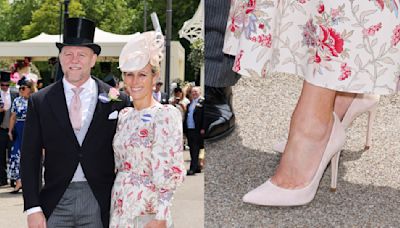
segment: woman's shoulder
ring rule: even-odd
[[[128,115],[129,113],[133,111],[133,107],[126,107],[122,109],[119,111],[119,118],[122,118]]]
[[[161,117],[165,117],[172,116],[172,117],[177,116],[181,116],[180,111],[174,106],[170,104],[161,104],[157,105],[157,115]]]

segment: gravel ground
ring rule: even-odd
[[[234,106],[237,122],[235,131],[228,137],[220,141],[212,143],[206,145],[207,155],[207,167],[205,177],[205,227],[209,228],[218,227],[400,227],[400,133],[400,123],[399,119],[400,111],[400,95],[382,96],[374,127],[372,148],[367,151],[363,150],[366,136],[367,114],[362,115],[354,121],[352,125],[347,131],[347,139],[341,155],[337,190],[335,194],[329,191],[330,177],[330,167],[325,173],[315,198],[309,205],[297,207],[263,207],[242,203],[241,198],[247,192],[266,181],[273,173],[278,164],[280,156],[271,150],[273,143],[284,139],[289,125],[290,117],[294,108],[302,86],[302,80],[295,76],[283,74],[277,74],[267,79],[241,79],[234,88]]]

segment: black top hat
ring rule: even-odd
[[[1,71],[1,75],[0,80],[2,82],[9,82],[10,80],[10,72],[5,71]]]
[[[93,21],[83,18],[68,18],[66,21],[63,37],[63,43],[56,43],[56,45],[60,51],[65,46],[85,46],[91,48],[98,56],[101,51],[101,47],[93,42],[94,38],[95,28],[95,24]]]

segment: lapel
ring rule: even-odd
[[[97,98],[97,101],[92,120],[90,124],[84,140],[82,144],[82,148],[90,139],[90,138],[95,137],[97,132],[97,134],[102,131],[102,120],[107,119],[107,113],[108,115],[111,109],[110,106],[111,102],[109,103],[104,103],[100,102]],[[108,93],[109,91],[109,87],[104,83],[103,83],[98,79],[94,77],[92,77],[95,81],[98,88],[98,94],[105,93],[109,94]]]
[[[46,98],[53,113],[58,122],[65,131],[69,139],[74,142],[75,146],[79,147],[79,144],[74,133],[70,120],[67,107],[62,80],[58,80],[58,81],[54,83],[54,85],[49,92],[48,96],[46,96]]]

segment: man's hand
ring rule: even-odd
[[[144,226],[146,227],[144,228],[166,228],[167,226],[166,220],[158,220],[154,219],[152,220]]]
[[[43,212],[36,212],[27,216],[28,226],[30,228],[45,228],[47,227],[46,222],[45,216],[44,216]]]

